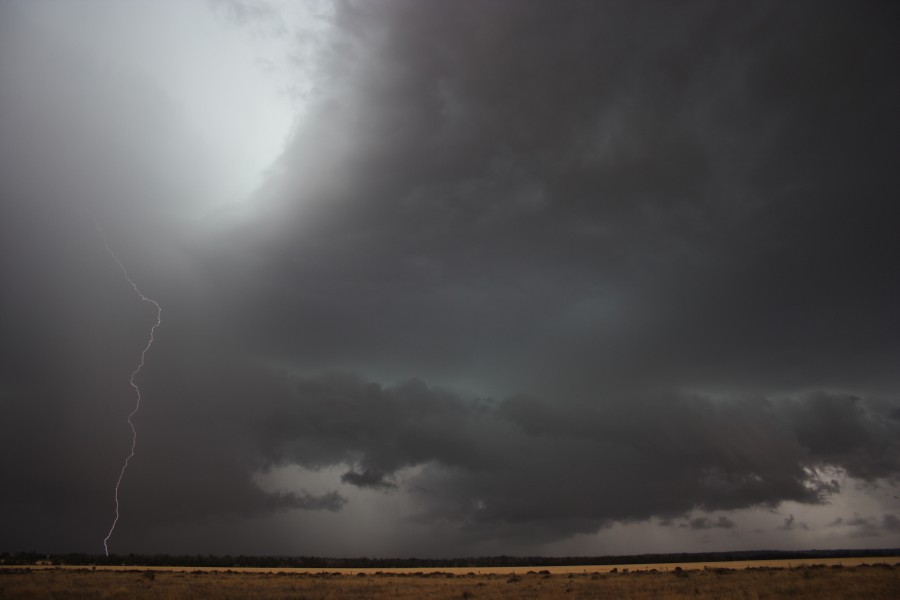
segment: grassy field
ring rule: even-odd
[[[815,598],[820,599],[900,599],[900,565],[893,561],[877,564],[856,564],[852,559],[843,559],[844,565],[781,563],[774,565],[727,568],[721,566],[693,568],[697,564],[671,565],[640,565],[640,570],[626,567],[571,567],[553,569],[504,569],[502,573],[485,569],[399,572],[393,571],[322,572],[249,570],[180,570],[176,568],[147,569],[131,567],[114,569],[17,567],[0,569],[0,598],[107,599],[173,599],[190,598],[231,599],[243,598],[308,600],[331,599],[474,599],[481,598],[520,599],[581,599],[626,598],[635,600],[676,598],[711,599]]]

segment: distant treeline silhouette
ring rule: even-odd
[[[420,558],[337,558],[306,556],[186,555],[155,554],[99,555],[79,553],[51,554],[32,552],[0,553],[0,564],[11,565],[98,565],[210,567],[233,568],[310,568],[319,569],[356,568],[360,569],[399,568],[458,568],[599,565],[706,562],[868,557],[900,556],[900,549],[851,549],[791,551],[770,550],[690,553],[670,553],[606,556],[495,556],[442,559]]]

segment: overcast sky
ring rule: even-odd
[[[136,403],[129,381],[155,318],[104,247],[104,238],[142,292],[162,306],[162,320],[141,372],[136,451],[120,487],[121,517],[108,545],[111,552],[444,556],[499,554],[583,554],[900,546],[900,114],[898,8],[893,2],[533,1],[360,0],[289,2],[257,0],[5,0],[0,12],[0,551],[100,552],[114,517],[114,485],[132,440],[126,420]]]

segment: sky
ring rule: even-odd
[[[812,2],[437,0],[3,0],[0,11],[0,551],[101,552],[115,512],[115,483],[132,441],[127,419],[137,400],[129,382],[156,316],[125,277],[161,306],[161,321],[136,381],[141,393],[135,452],[119,487],[120,517],[109,540],[109,552],[361,556],[588,555],[764,549],[900,547],[900,170],[897,6],[891,2]]]

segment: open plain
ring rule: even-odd
[[[257,569],[201,569],[122,567],[9,567],[0,569],[0,598],[107,599],[159,599],[204,598],[228,600],[241,598],[311,600],[338,599],[473,599],[628,598],[636,600],[677,598],[712,599],[814,598],[819,599],[892,599],[900,597],[900,562],[893,558],[875,563],[854,559],[803,561],[777,561],[734,563],[696,563],[542,568],[402,569],[365,570]]]

